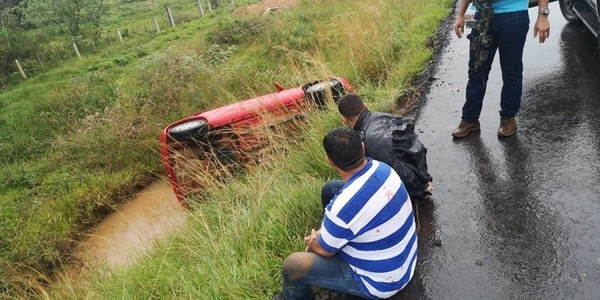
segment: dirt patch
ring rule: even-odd
[[[425,99],[425,96],[430,89],[432,82],[437,79],[433,76],[438,65],[441,52],[445,47],[448,44],[450,36],[447,34],[451,27],[454,21],[454,14],[453,11],[440,23],[440,25],[434,34],[426,42],[428,47],[433,50],[433,57],[429,64],[417,77],[412,80],[410,85],[396,101],[396,113],[406,116],[417,118]]]
[[[264,0],[259,2],[239,8],[235,13],[242,15],[261,15],[282,9],[293,7],[298,5],[299,0]]]

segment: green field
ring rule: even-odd
[[[44,70],[5,86],[0,92],[0,263],[0,298],[101,299],[266,299],[280,288],[279,266],[288,253],[302,248],[302,237],[320,221],[319,189],[325,180],[336,175],[327,167],[320,142],[326,130],[342,124],[335,109],[311,116],[301,138],[277,137],[283,151],[252,170],[210,188],[202,198],[194,201],[185,227],[153,252],[129,267],[90,274],[83,283],[53,283],[54,274],[60,271],[84,233],[143,186],[158,178],[164,178],[158,147],[158,134],[169,123],[201,110],[271,92],[275,81],[290,87],[333,75],[348,78],[373,109],[393,110],[398,98],[432,59],[435,31],[452,9],[453,0],[413,1],[409,0],[341,1],[300,0],[296,6],[266,15],[236,13],[239,9],[257,1],[223,1],[219,9],[200,17],[194,1],[175,0],[158,1],[112,1],[104,29],[106,43],[98,44],[95,52],[85,47],[81,59],[73,55],[48,65]],[[177,27],[168,26],[165,14],[166,4],[173,10]],[[155,31],[153,18],[160,20],[161,33]],[[117,42],[116,30],[124,34],[123,43]],[[35,69],[29,60],[26,70]]]

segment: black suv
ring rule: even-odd
[[[564,17],[568,22],[573,23],[584,24],[595,36],[597,38],[599,47],[600,47],[600,9],[598,5],[598,0],[558,0],[561,12]],[[537,6],[538,0],[530,0],[530,7]],[[557,0],[550,0],[551,3]]]

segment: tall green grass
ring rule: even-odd
[[[148,298],[242,299],[265,298],[279,288],[279,265],[286,255],[301,248],[302,238],[320,219],[319,191],[323,181],[336,175],[324,164],[320,141],[327,129],[341,124],[334,109],[309,119],[311,126],[297,135],[279,141],[288,154],[253,168],[248,172],[209,189],[204,197],[193,204],[187,228],[156,248],[156,252],[130,267],[92,276],[86,285],[73,283],[56,286],[48,295],[47,285],[54,271],[61,268],[80,234],[151,179],[163,176],[158,149],[158,133],[169,123],[203,109],[274,91],[273,81],[289,87],[333,75],[348,78],[374,109],[390,107],[413,78],[428,62],[432,54],[426,43],[449,11],[452,0],[425,1],[395,0],[349,1],[300,1],[299,8],[279,11],[264,17],[244,17],[226,10],[201,19],[191,20],[156,36],[113,46],[43,74],[0,94],[0,169],[0,290],[9,296],[83,299]],[[134,24],[136,12],[124,10],[128,14],[114,17],[115,26]]]

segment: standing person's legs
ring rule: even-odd
[[[323,210],[327,206],[332,198],[337,194],[339,190],[341,190],[345,183],[343,180],[329,180],[323,187],[321,191],[321,197]]]
[[[311,285],[313,285],[335,290],[362,297],[366,297],[366,295],[360,291],[358,282],[354,278],[354,274],[350,266],[336,256],[330,258],[322,257],[316,254],[309,252],[296,252],[287,257],[283,263],[282,270],[283,281],[282,288],[285,299],[289,300],[300,299],[312,299]]]
[[[517,125],[515,117],[520,107],[522,93],[523,65],[522,59],[524,46],[529,26],[529,16],[527,11],[523,11],[498,15],[495,25],[495,30],[497,31],[496,38],[498,42],[500,61],[502,72],[503,85],[501,95],[500,125],[498,129],[498,137],[510,137],[516,133]]]
[[[470,46],[468,68],[468,80],[466,90],[466,99],[462,109],[462,117],[459,126],[452,132],[452,136],[456,138],[466,137],[469,133],[480,129],[479,119],[485,94],[490,70],[498,46],[493,38],[488,48],[483,50],[484,54],[473,47],[474,39],[480,35],[478,29],[473,29],[468,36],[470,40]],[[477,60],[483,56],[486,58],[478,62]],[[493,17],[491,22],[495,21]]]
[[[471,48],[469,52],[469,61],[468,80],[466,90],[466,100],[462,109],[462,119],[467,122],[472,123],[478,121],[482,109],[483,101],[485,94],[492,63],[494,59],[497,48],[497,43],[494,36],[490,45],[487,50],[487,54],[486,59],[481,62],[480,66],[476,68],[477,55],[482,55]],[[493,34],[490,29],[489,34]],[[477,32],[474,28],[473,32]],[[494,17],[491,21],[494,22]]]
[[[529,26],[529,16],[527,11],[517,12],[497,15],[495,25],[497,33],[495,38],[498,44],[499,55],[502,72],[503,85],[501,93],[501,104],[500,117],[514,117],[517,113],[520,107],[522,91],[523,71],[523,64],[522,59],[524,46]]]

